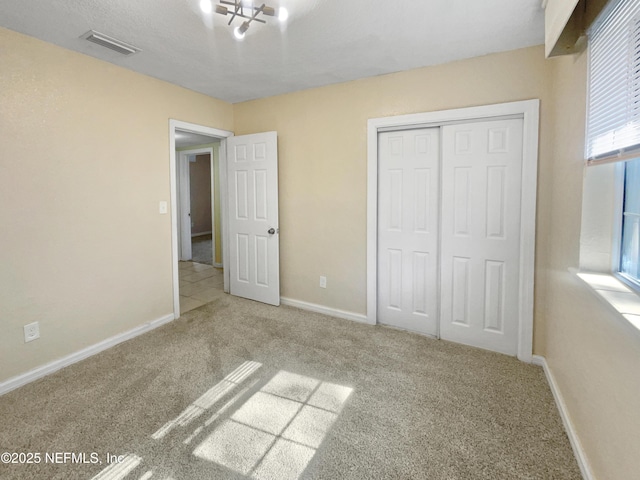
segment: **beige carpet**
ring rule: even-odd
[[[180,320],[0,397],[0,451],[40,453],[40,464],[0,466],[0,478],[7,479],[197,479],[251,478],[302,479],[580,479],[580,474],[542,370],[508,357],[382,327],[372,327],[283,307],[275,308],[221,294],[211,303],[185,314]]]

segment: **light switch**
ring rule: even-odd
[[[165,201],[160,201],[159,204],[159,213],[162,214],[167,214],[168,212],[168,203]]]

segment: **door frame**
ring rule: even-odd
[[[210,136],[220,140],[219,154],[220,184],[220,193],[222,220],[221,244],[223,267],[224,291],[229,293],[229,255],[225,243],[225,234],[228,230],[226,164],[226,139],[234,134],[233,132],[191,123],[173,119],[169,119],[170,175],[170,194],[171,216],[172,246],[172,274],[174,319],[180,318],[179,283],[179,272],[178,263],[180,257],[178,247],[177,183],[178,179],[177,174],[178,161],[176,157],[175,136],[176,130],[180,130]]]
[[[518,329],[517,359],[528,363],[532,363],[535,249],[536,204],[539,124],[539,99],[521,101],[388,117],[368,119],[367,159],[367,323],[377,325],[377,283],[378,187],[378,132],[413,128],[440,127],[447,124],[491,120],[501,117],[516,116],[523,118],[523,153],[521,211]]]
[[[179,245],[180,259],[184,260],[186,256],[184,247],[186,238],[191,242],[191,228],[185,229],[186,216],[190,213],[190,178],[189,174],[190,166],[190,157],[194,157],[198,155],[209,154],[210,162],[211,203],[212,213],[212,247],[214,254],[214,264],[215,262],[215,234],[214,209],[215,205],[214,178],[214,155],[212,147],[180,151],[179,153],[178,166],[178,216],[179,234],[178,241]]]

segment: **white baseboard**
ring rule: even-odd
[[[215,263],[214,261],[213,266],[216,268],[223,268],[223,264],[221,263]]]
[[[191,236],[192,238],[200,236],[208,235],[212,235],[212,231],[207,231],[205,232],[201,232],[193,234],[191,234]]]
[[[362,323],[369,323],[366,315],[341,310],[297,300],[284,297],[281,297],[281,304],[291,306],[305,310],[323,314],[334,317],[355,321]]]
[[[87,358],[103,351],[125,341],[133,338],[159,327],[175,319],[173,312],[160,318],[149,322],[140,326],[107,339],[62,358],[41,366],[0,383],[0,396],[27,384]]]
[[[545,357],[533,354],[532,363],[536,365],[542,366],[551,390],[564,425],[565,429],[584,480],[596,480],[590,467],[586,456],[568,413],[566,405],[554,377],[547,364]]]

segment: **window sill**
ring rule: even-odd
[[[588,272],[570,268],[569,271],[578,277],[584,285],[602,301],[608,305],[623,319],[624,323],[630,326],[636,333],[640,335],[640,297],[637,293],[624,283],[611,274]]]

